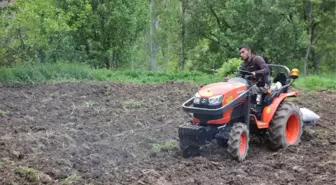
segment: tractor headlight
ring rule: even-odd
[[[216,105],[221,104],[223,99],[223,95],[220,95],[216,96],[209,98],[209,105]]]
[[[200,100],[201,100],[199,93],[196,93],[194,97],[194,102],[192,103],[196,104],[200,104]]]

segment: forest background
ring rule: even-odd
[[[242,44],[250,44],[255,54],[264,56],[271,63],[282,64],[291,69],[298,68],[303,76],[309,76],[298,82],[314,88],[314,84],[324,88],[336,88],[335,80],[336,58],[336,5],[334,0],[192,0],[134,0],[130,1],[114,0],[0,0],[0,82],[31,82],[92,79],[101,80],[119,80],[142,82],[161,82],[169,80],[188,80],[203,83],[221,80],[235,71],[240,62],[238,47]]]

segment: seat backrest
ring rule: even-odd
[[[273,83],[279,82],[283,85],[281,86],[285,86],[287,83],[287,78],[285,74],[283,73],[278,73],[276,77],[274,78]]]

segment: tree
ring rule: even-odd
[[[61,1],[53,0],[18,0],[1,8],[0,23],[0,65],[10,65],[14,63],[30,61],[48,62],[65,61],[84,62],[96,67],[127,69],[139,69],[157,71],[175,71],[193,70],[209,72],[224,65],[222,64],[240,56],[237,49],[242,44],[249,44],[253,48],[253,52],[267,57],[271,63],[285,64],[290,68],[302,68],[306,75],[312,68],[316,73],[329,71],[336,67],[334,63],[336,46],[335,36],[336,32],[335,1],[331,0],[314,0],[310,1],[292,0],[275,1],[263,0],[154,0],[147,1],[137,0],[130,2],[120,0],[65,0]]]
[[[335,55],[328,53],[332,53],[336,50],[335,43],[335,29],[336,24],[335,17],[336,6],[335,1],[329,0],[321,1],[323,0],[310,0],[304,2],[303,15],[303,21],[306,25],[307,35],[308,33],[307,42],[307,47],[304,62],[304,75],[307,76],[307,71],[309,60],[312,61],[312,65],[316,73],[319,73],[319,66],[321,59],[321,56],[329,56],[321,60],[336,60],[335,59]],[[333,41],[331,45],[329,41]]]

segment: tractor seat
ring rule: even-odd
[[[283,73],[278,73],[276,77],[274,78],[273,83],[275,83],[280,82],[282,86],[286,85],[287,83],[287,76]]]
[[[282,87],[286,85],[287,83],[287,78],[285,74],[283,73],[278,73],[271,84],[267,94],[266,94],[264,98],[264,102],[266,102],[270,103],[271,99],[278,96],[279,94],[279,93],[283,92],[283,91]]]

